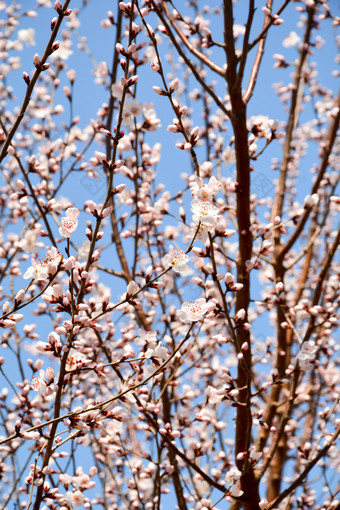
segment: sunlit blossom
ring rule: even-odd
[[[79,210],[76,208],[68,208],[66,211],[66,216],[61,219],[61,226],[59,229],[60,234],[66,238],[70,238],[71,234],[77,229],[78,223]]]
[[[184,302],[181,307],[181,309],[178,313],[179,318],[182,322],[186,323],[195,322],[201,320],[207,312],[209,308],[207,302],[205,298],[200,298],[192,302]]]
[[[47,279],[55,274],[58,268],[58,266],[61,260],[61,255],[58,249],[54,247],[47,251],[47,257],[43,261],[39,259],[31,258],[31,265],[24,274],[23,278],[28,279],[32,278],[39,281],[43,281]]]
[[[298,363],[301,370],[309,370],[313,365],[313,361],[315,357],[317,351],[317,347],[313,341],[307,341],[302,344],[299,352],[297,356]]]
[[[184,275],[188,273],[188,269],[187,263],[190,259],[188,255],[186,255],[184,251],[179,249],[176,249],[170,244],[169,253],[164,256],[162,260],[164,267],[167,267],[171,266],[174,271],[180,273],[178,274]]]
[[[85,355],[75,349],[71,348],[68,354],[66,365],[66,370],[70,371],[75,370],[84,366],[87,366],[91,361],[87,359]]]

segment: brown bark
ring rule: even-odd
[[[245,55],[238,73],[237,68],[238,61],[236,55],[233,34],[233,9],[231,0],[224,0],[224,23],[227,64],[226,78],[230,97],[232,114],[231,118],[235,139],[235,146],[237,181],[238,185],[237,192],[237,205],[236,210],[238,229],[239,255],[237,261],[237,281],[243,284],[242,290],[237,293],[236,302],[236,313],[242,309],[246,312],[245,321],[247,321],[247,316],[250,300],[250,278],[246,263],[251,260],[252,252],[252,234],[250,230],[250,162],[248,146],[248,132],[246,122],[246,105],[242,98],[242,80],[245,63]],[[237,350],[246,344],[248,348],[243,350],[243,356],[238,362],[238,374],[237,381],[238,387],[242,387],[239,396],[239,402],[243,404],[237,407],[236,418],[235,456],[238,468],[242,471],[241,484],[245,501],[244,506],[245,510],[258,510],[259,492],[253,469],[249,464],[247,457],[243,460],[236,459],[239,453],[248,451],[251,443],[252,418],[251,411],[251,348],[249,331],[240,325],[236,330],[237,344]],[[249,34],[250,27],[252,20],[252,2],[250,2],[248,21],[245,34]]]

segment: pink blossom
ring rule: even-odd
[[[312,361],[316,358],[315,357],[317,351],[317,347],[313,341],[307,341],[302,343],[300,350],[297,356],[298,363],[300,368],[305,371],[310,369],[313,365]]]
[[[78,225],[78,221],[79,211],[77,208],[68,208],[66,211],[66,216],[61,219],[61,226],[59,229],[60,234],[66,238],[70,238],[71,234],[75,231]]]
[[[211,203],[213,202],[198,199],[194,199],[191,204],[191,208],[193,213],[193,221],[196,223],[201,222],[202,225],[209,230],[209,229],[213,228],[216,222],[218,213],[218,208]]]
[[[32,278],[36,280],[41,281],[45,280],[52,276],[57,272],[58,266],[61,260],[61,255],[58,249],[53,247],[47,251],[47,255],[44,261],[38,260],[38,261],[34,258],[31,259],[31,265],[24,274],[23,278],[26,279]]]
[[[221,183],[217,180],[215,176],[212,176],[210,179],[208,184],[204,184],[203,179],[196,177],[194,181],[190,185],[192,195],[197,199],[203,201],[207,201],[211,202],[221,187]]]
[[[200,298],[193,302],[184,302],[181,307],[181,309],[178,313],[178,316],[181,321],[185,323],[195,322],[201,320],[207,312],[209,308],[205,298]]]
[[[66,365],[66,369],[69,371],[75,370],[84,366],[86,366],[91,362],[85,355],[73,348],[71,348],[68,354]]]
[[[176,249],[170,244],[169,253],[164,256],[162,260],[164,267],[171,266],[175,272],[177,272],[182,275],[187,274],[188,270],[187,262],[190,260],[188,255],[186,255],[184,251],[179,249]]]
[[[81,491],[77,490],[73,491],[75,492],[68,491],[66,494],[66,501],[74,507],[78,507],[83,505],[85,497],[83,493]]]

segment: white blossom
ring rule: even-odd
[[[44,261],[42,261],[39,259],[31,258],[31,265],[24,274],[23,278],[28,279],[32,278],[39,281],[43,281],[54,275],[57,272],[58,266],[61,260],[61,255],[58,249],[54,247],[47,251],[47,255]]]
[[[315,355],[317,350],[317,347],[313,341],[307,341],[302,344],[299,352],[297,356],[298,363],[300,368],[305,371],[310,369],[313,365],[312,361],[315,359]]]
[[[180,320],[185,323],[196,322],[202,319],[207,312],[209,308],[205,298],[200,298],[192,302],[184,302],[181,307],[181,309],[178,314]]]
[[[66,238],[70,238],[71,234],[75,231],[78,225],[78,221],[79,211],[77,208],[68,208],[66,211],[66,216],[61,219],[61,226],[59,229],[60,234]]]
[[[168,267],[171,266],[175,272],[177,272],[183,276],[188,273],[188,269],[187,263],[189,260],[189,256],[185,254],[184,250],[176,249],[170,244],[169,253],[164,256],[162,260],[164,267]]]

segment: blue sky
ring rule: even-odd
[[[93,60],[83,51],[79,51],[75,41],[72,54],[66,62],[67,68],[75,68],[77,75],[74,87],[74,96],[73,113],[81,118],[79,125],[84,128],[95,115],[103,102],[108,102],[108,92],[101,86],[94,84],[94,62],[106,61],[110,66],[114,41],[114,31],[101,29],[100,22],[115,3],[110,0],[90,0],[87,6],[81,9],[80,16],[81,25],[78,30],[79,37],[86,36],[88,45],[92,53]],[[172,122],[173,115],[166,98],[157,96],[152,89],[152,85],[161,85],[159,77],[146,66],[142,71],[138,88],[141,100],[155,103],[156,110],[162,122],[162,129],[149,135],[150,145],[159,141],[162,145],[162,158],[158,166],[157,182],[163,182],[174,194],[185,185],[179,173],[191,173],[191,167],[188,155],[173,147],[179,136],[166,131],[166,126]],[[282,106],[278,100],[272,86],[274,80],[288,84],[291,70],[280,70],[273,72],[273,53],[284,53],[289,61],[294,61],[297,56],[296,48],[283,48],[282,41],[291,31],[298,31],[294,15],[295,3],[288,7],[284,14],[285,24],[271,29],[267,44],[267,50],[261,68],[259,81],[249,107],[249,115],[267,115],[272,118],[285,119]],[[24,94],[26,85],[22,79],[22,71],[32,72],[34,52],[41,54],[50,35],[50,21],[54,13],[52,9],[40,8],[38,18],[24,19],[19,28],[31,27],[35,29],[36,46],[29,46],[19,53],[23,67],[9,76],[9,84],[13,87],[16,105],[20,105]],[[63,189],[61,194],[69,197],[80,208],[88,198],[99,202],[103,197],[102,180],[91,182],[87,177],[76,174]],[[270,168],[272,156],[281,157],[277,147],[280,142],[276,141],[266,152],[259,162],[253,163],[255,167],[253,189],[258,195],[262,193],[264,198],[274,191],[272,184],[276,174]],[[337,80],[332,74],[336,49],[334,32],[331,25],[328,32],[321,35],[325,38],[325,45],[318,59],[318,71],[322,78],[322,82],[328,87],[335,90]],[[64,120],[69,119],[68,104],[63,93],[63,86],[69,84],[64,72],[61,76],[61,83],[55,97],[55,104],[62,103],[65,109]],[[303,161],[303,165],[307,172],[315,160],[317,146],[309,150],[308,155]],[[247,3],[243,0],[236,4],[235,16],[237,22],[242,23],[242,16]],[[265,336],[271,332],[266,319],[257,325],[258,336]],[[257,10],[254,34],[262,22],[261,6]],[[214,21],[213,33],[219,33],[222,18],[216,17]],[[298,190],[298,196],[302,197],[307,193],[306,188],[310,186],[310,181]],[[233,175],[233,165],[223,167],[224,175]],[[200,111],[195,111],[194,118],[198,125],[202,123]],[[224,56],[219,49],[216,53],[217,60],[222,64]],[[82,2],[75,0],[70,5],[73,9],[81,7]],[[33,9],[37,2],[31,0],[24,0],[25,7],[31,4]],[[218,507],[227,508],[227,504],[220,503]],[[87,157],[94,155],[92,147]],[[219,5],[220,2],[210,2],[210,5]],[[230,127],[225,136],[230,136],[231,132]],[[162,44],[162,50],[164,54],[166,45]],[[205,153],[198,151],[202,159]],[[82,235],[79,231],[79,242]],[[208,78],[213,79],[209,73]]]

